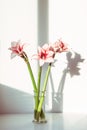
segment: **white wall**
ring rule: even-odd
[[[37,28],[37,0],[0,0],[0,94],[0,109],[1,109],[0,113],[14,113],[27,112],[32,111],[31,107],[33,106],[31,105],[33,101],[32,100],[30,105],[29,103],[31,102],[27,102],[30,94],[30,97],[33,90],[30,78],[28,73],[26,64],[24,62],[21,58],[17,57],[11,60],[10,57],[11,52],[7,49],[11,46],[11,41],[15,41],[20,40],[23,42],[29,43],[29,44],[26,48],[26,49],[28,56],[32,53],[31,49],[36,52],[37,42],[38,37]],[[34,72],[36,76],[37,74],[37,66],[36,62],[31,62],[33,68],[34,66]],[[25,104],[28,103],[27,105]],[[6,87],[7,85],[7,89]],[[17,98],[18,96],[18,100]]]
[[[87,68],[87,1],[85,0],[49,0],[49,42],[54,41],[58,38],[62,38],[62,40],[68,43],[74,52],[73,51],[70,53],[66,55],[67,54],[60,55],[58,58],[58,63],[56,63],[56,67],[52,69],[55,71],[52,71],[53,83],[54,92],[58,92],[59,89],[57,88],[61,88],[63,92],[63,111],[66,112],[87,112]],[[57,104],[58,100],[53,103]],[[68,69],[67,71],[67,66],[69,67]],[[68,57],[68,62],[67,60]]]
[[[32,47],[34,52],[35,51],[37,46],[37,0],[16,0],[1,0],[0,3],[0,35],[1,59],[1,75],[0,82],[7,85],[15,87],[16,89],[20,89],[24,91],[29,91],[31,87],[29,89],[29,85],[30,83],[28,73],[27,68],[23,60],[18,57],[17,57],[12,60],[11,61],[10,56],[11,52],[7,49],[11,46],[11,41],[15,41],[20,40],[23,42],[29,43],[29,44],[26,48],[28,55],[30,55],[31,49]],[[18,81],[22,80],[21,81],[21,82]],[[36,70],[35,71],[36,73]]]

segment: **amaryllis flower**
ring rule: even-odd
[[[8,49],[12,51],[11,56],[11,58],[15,57],[17,55],[22,56],[24,52],[23,53],[24,45],[26,44],[21,44],[21,42],[19,41],[15,42],[17,41],[13,41],[12,43],[11,41],[11,47]]]
[[[58,51],[59,53],[64,52],[68,50],[67,44],[66,44],[60,40],[59,41],[59,50]]]
[[[40,66],[41,66],[45,63],[52,63],[54,60],[54,52],[50,50],[49,45],[48,44],[44,44],[43,47],[38,47],[38,54],[34,55],[33,54],[33,58],[35,58],[39,60]]]
[[[57,52],[62,53],[60,52],[64,52],[68,50],[68,48],[66,44],[60,40],[58,41],[57,41],[54,43],[57,48],[58,45],[58,49]]]
[[[54,43],[50,45],[50,49],[56,53],[57,52],[59,52],[60,53],[68,50],[67,45],[60,40],[59,40]]]

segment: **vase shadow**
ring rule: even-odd
[[[55,112],[59,112],[59,113],[63,112],[63,93],[64,85],[66,78],[67,70],[66,68],[63,72],[63,74],[59,84],[58,89],[55,93],[54,89],[53,85],[54,87],[54,85],[52,81],[52,75],[50,75],[51,84],[52,86],[51,85],[52,89],[52,110],[50,111]]]
[[[67,74],[69,73],[71,77],[75,76],[76,74],[76,76],[80,75],[80,72],[79,72],[81,68],[77,66],[79,65],[78,64],[84,61],[85,60],[81,58],[81,55],[75,52],[74,51],[74,56],[72,59],[72,52],[68,52],[67,54],[66,52],[67,65],[65,69],[63,70],[61,78],[59,84],[58,82],[58,86],[56,91],[55,93],[53,78],[52,79],[52,74],[50,74],[50,80],[52,92],[51,98],[52,104],[51,112],[55,112],[62,113],[63,111],[63,105],[64,91],[64,87],[66,79]]]

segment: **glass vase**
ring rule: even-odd
[[[34,93],[34,117],[33,122],[36,123],[46,123],[47,122],[45,112],[45,92],[44,94],[41,90],[39,93],[35,92]],[[38,109],[39,107],[39,111]]]

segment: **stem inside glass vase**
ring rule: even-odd
[[[39,105],[40,102],[40,99],[42,95],[42,92],[41,91],[39,92],[39,97],[38,97],[38,93],[37,92],[34,92],[34,101],[35,101],[35,108],[34,108],[34,119],[33,122],[35,122],[35,123],[46,123],[47,121],[45,117],[45,94],[43,98],[44,98],[44,100],[42,106],[41,106],[41,111],[40,112],[38,112],[38,109],[36,109],[37,103],[36,102],[37,102],[37,99],[39,101],[38,104]],[[38,108],[38,107],[37,108]]]

